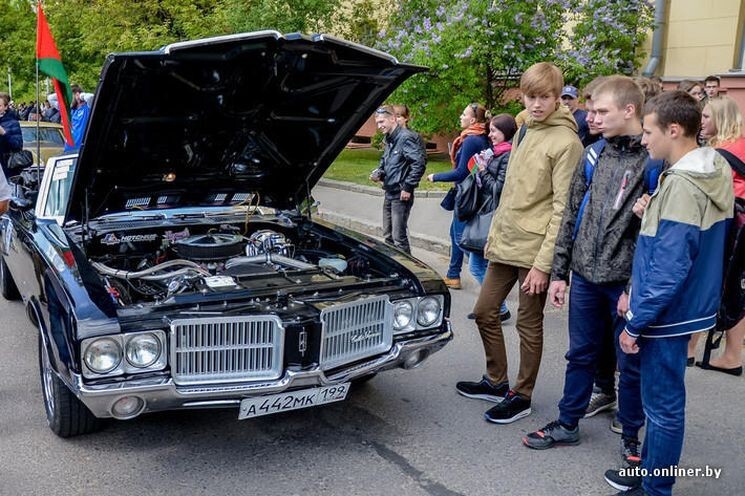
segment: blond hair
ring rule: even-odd
[[[638,85],[630,77],[617,75],[605,78],[593,91],[594,99],[601,94],[609,94],[618,108],[621,109],[629,105],[634,105],[636,116],[641,117],[641,113],[644,105],[644,95]]]
[[[732,99],[726,96],[713,98],[708,101],[706,106],[710,109],[711,118],[716,129],[716,134],[709,139],[709,146],[719,146],[737,140],[742,136],[743,128],[743,118],[740,110],[736,102]]]
[[[520,89],[525,96],[539,96],[550,95],[558,98],[564,85],[564,80],[561,70],[553,64],[546,62],[541,62],[533,65],[524,72],[520,80]]]

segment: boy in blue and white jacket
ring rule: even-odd
[[[709,147],[699,148],[696,139],[701,118],[698,102],[682,91],[661,94],[649,101],[644,110],[643,142],[653,159],[662,159],[673,165],[662,175],[659,187],[646,206],[633,261],[631,290],[625,328],[618,339],[622,352],[640,354],[642,404],[647,420],[647,430],[642,451],[642,468],[652,475],[654,469],[668,468],[679,463],[684,437],[685,382],[684,378],[690,334],[714,327],[720,298],[726,233],[733,214],[734,202],[731,171],[724,159]],[[606,480],[615,488],[628,490],[628,494],[671,495],[675,476],[625,477],[617,471],[607,471]]]

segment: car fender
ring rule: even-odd
[[[69,388],[73,389],[74,382],[71,375],[69,364],[61,359],[61,355],[65,356],[65,352],[61,354],[58,345],[49,332],[49,327],[42,317],[41,305],[35,297],[30,299],[27,304],[27,310],[37,324],[37,330],[41,339],[41,345],[46,349],[53,371]]]

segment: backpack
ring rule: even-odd
[[[579,209],[572,236],[572,240],[575,240],[581,224],[584,211],[590,199],[590,188],[595,167],[602,151],[606,144],[606,139],[601,139],[589,146],[584,164],[584,171],[586,190]],[[657,188],[659,179],[664,167],[664,160],[655,160],[648,158],[644,167],[644,183],[647,191],[651,196]]]

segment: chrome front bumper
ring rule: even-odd
[[[136,379],[115,384],[97,385],[86,385],[79,374],[73,375],[72,391],[96,417],[104,418],[112,417],[112,405],[124,396],[135,396],[145,401],[145,407],[137,414],[179,409],[200,408],[238,408],[243,398],[279,393],[289,389],[307,388],[342,383],[373,373],[395,368],[412,368],[417,366],[433,353],[445,346],[453,337],[450,321],[446,319],[443,330],[436,334],[395,343],[388,353],[350,367],[341,367],[329,374],[318,368],[311,370],[286,370],[283,376],[277,380],[243,384],[203,385],[188,387],[177,387],[170,377],[163,377]]]

